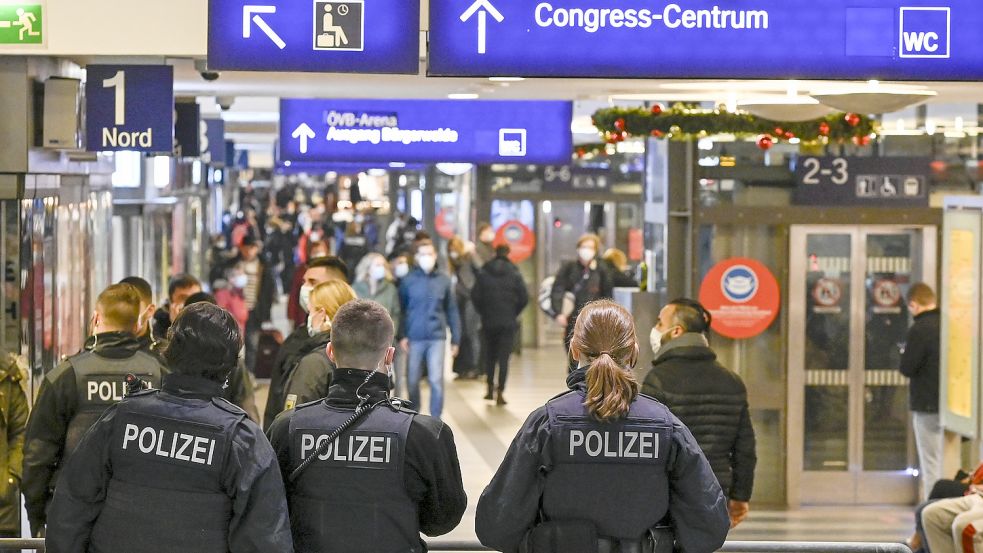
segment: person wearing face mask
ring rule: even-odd
[[[706,338],[712,321],[710,313],[698,302],[684,297],[671,302],[662,309],[652,335],[654,358],[651,371],[645,377],[642,392],[661,401],[690,429],[708,460],[729,501],[728,507],[732,528],[746,518],[752,493],[756,459],[754,431],[750,419],[746,388],[740,376],[720,365]]]
[[[451,355],[457,357],[461,336],[461,323],[451,280],[448,276],[436,270],[437,254],[432,241],[424,240],[418,244],[414,258],[417,265],[401,282],[399,290],[402,313],[402,321],[399,326],[401,347],[408,352],[408,384],[409,398],[413,405],[420,405],[420,383],[424,358],[427,364],[430,389],[430,415],[439,420],[443,406],[443,380],[446,340],[448,326],[451,334]]]
[[[322,398],[327,394],[330,385],[333,367],[325,352],[325,348],[331,340],[332,321],[338,310],[344,305],[357,297],[353,289],[343,281],[335,280],[317,285],[311,293],[307,328],[310,339],[305,345],[300,358],[295,367],[289,370],[284,387],[284,398],[283,410],[287,411],[298,405]]]
[[[187,297],[203,290],[200,281],[192,275],[181,274],[173,277],[169,280],[167,302],[156,311],[153,318],[153,334],[158,340],[165,337],[172,321],[183,308]]]
[[[308,309],[312,290],[319,284],[334,280],[346,282],[347,266],[335,256],[326,256],[312,259],[308,264],[303,276],[303,282],[298,291],[298,303],[304,314],[304,323],[294,329],[281,345],[271,368],[269,392],[263,418],[263,428],[267,430],[277,415],[282,411],[285,400],[284,388],[290,372],[304,355],[312,338],[307,325]]]
[[[354,300],[339,308],[332,322],[332,339],[325,354],[337,365],[329,392],[323,400],[307,403],[280,415],[268,432],[285,484],[296,553],[395,551],[407,552],[427,550],[419,535],[438,536],[451,531],[459,524],[468,504],[452,430],[437,419],[413,412],[391,397],[394,329],[392,321],[384,307],[369,300]],[[327,436],[337,431],[361,406],[369,409],[358,421],[333,441],[333,451],[317,451]]]
[[[351,269],[355,269],[362,259],[370,250],[371,246],[367,237],[364,232],[363,224],[357,220],[365,217],[360,214],[355,216],[355,219],[343,227],[343,232],[339,232],[337,239],[337,243],[339,244],[338,255],[346,264]],[[349,274],[349,281],[354,281],[356,276],[355,274]]]
[[[249,313],[245,300],[244,290],[248,284],[248,278],[238,265],[227,268],[225,279],[216,281],[214,285],[215,289],[215,298],[217,305],[230,312],[240,326],[240,331],[244,336]]]
[[[474,261],[474,244],[467,242],[456,236],[448,242],[447,248],[451,273],[453,277],[455,297],[461,323],[461,348],[453,363],[453,371],[459,379],[478,379],[481,375],[481,318],[471,299],[471,293],[476,283],[478,269]]]
[[[574,298],[574,312],[569,315],[557,312],[551,313],[557,324],[564,328],[564,346],[568,352],[571,338],[579,311],[587,304],[593,301],[613,297],[613,280],[597,258],[601,247],[601,240],[596,234],[585,234],[577,242],[577,260],[564,264],[556,275],[551,294],[553,306],[562,306],[566,293],[571,293]],[[570,366],[571,371],[576,367]]]
[[[46,511],[52,497],[58,473],[86,432],[107,408],[121,400],[125,392],[124,377],[131,372],[158,388],[167,369],[156,357],[143,351],[135,335],[140,317],[140,294],[130,284],[116,284],[109,287],[98,296],[92,320],[93,348],[70,357],[45,375],[27,426],[24,451],[23,490],[32,536],[42,534],[46,521]]]
[[[410,264],[408,256],[400,254],[391,259],[391,263],[393,270],[393,274],[394,280],[397,285],[404,278],[410,273]]]
[[[141,345],[143,351],[159,356],[156,347],[161,337],[156,336],[153,331],[153,316],[157,309],[153,301],[153,291],[151,285],[143,278],[136,276],[130,276],[121,280],[119,284],[128,284],[134,287],[140,297],[140,312],[136,336]],[[90,345],[92,338],[86,344],[86,349],[91,349]]]
[[[289,320],[293,322],[294,328],[303,327],[306,323],[307,315],[307,311],[301,304],[300,290],[305,284],[305,277],[307,269],[314,260],[329,257],[330,253],[328,243],[323,241],[309,243],[309,248],[306,252],[307,262],[301,262],[296,268],[291,285],[287,308],[287,316]],[[307,292],[309,295],[309,288]]]
[[[356,269],[356,279],[353,288],[360,299],[368,299],[383,305],[394,321],[399,321],[401,313],[398,290],[394,282],[394,277],[388,263],[382,255],[377,253],[370,253],[363,258]],[[404,268],[408,271],[404,259]]]

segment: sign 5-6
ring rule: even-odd
[[[841,157],[831,158],[823,158],[812,157],[804,159],[803,164],[804,174],[801,182],[805,185],[815,185],[826,184],[822,181],[827,181],[832,184],[838,186],[842,186],[848,183],[850,177],[848,159]],[[824,162],[829,162],[828,166],[824,168]]]

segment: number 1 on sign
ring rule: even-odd
[[[125,124],[125,70],[120,70],[112,78],[103,80],[103,88],[115,88],[115,125],[120,126]]]

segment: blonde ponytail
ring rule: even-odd
[[[608,299],[588,304],[578,316],[570,347],[591,362],[586,374],[587,390],[585,404],[592,417],[603,422],[609,422],[626,417],[631,405],[638,396],[640,386],[631,370],[637,360],[638,348],[633,318],[623,307]]]

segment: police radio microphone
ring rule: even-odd
[[[149,384],[134,374],[130,373],[123,378],[127,389],[127,395],[131,395],[145,389],[149,389]]]

